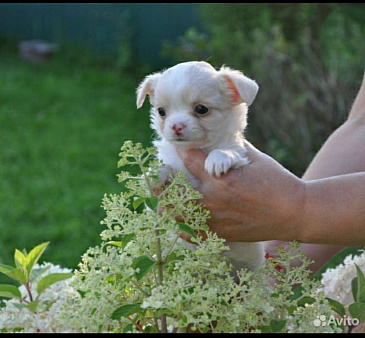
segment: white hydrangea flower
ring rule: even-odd
[[[322,276],[321,282],[323,286],[323,290],[327,297],[334,299],[346,306],[354,302],[352,293],[351,288],[351,283],[352,279],[356,277],[356,269],[355,264],[357,264],[361,270],[365,273],[365,251],[361,255],[350,255],[345,258],[343,263],[334,268],[327,269]]]
[[[327,269],[322,275],[321,283],[322,285],[322,289],[326,295],[328,297],[336,300],[342,304],[346,307],[354,302],[352,291],[351,282],[357,275],[355,264],[359,267],[365,275],[365,250],[362,254],[358,255],[348,255],[341,264],[334,268]],[[365,324],[359,324],[352,332],[365,332]]]
[[[9,331],[16,330],[16,331],[33,333],[40,332],[48,333],[57,332],[57,318],[62,304],[71,297],[74,297],[76,294],[75,290],[70,286],[71,279],[67,279],[56,283],[47,288],[39,297],[39,302],[37,307],[38,311],[34,313],[25,308],[19,308],[19,301],[14,299],[4,300],[4,307],[0,309],[0,330],[5,329]],[[35,299],[37,296],[35,287],[41,278],[53,273],[69,273],[73,271],[51,263],[45,262],[44,263],[35,265],[33,270],[48,268],[44,272],[35,279],[32,284],[32,294]],[[28,297],[28,294],[23,284],[19,289],[23,297]]]

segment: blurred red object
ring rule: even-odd
[[[277,269],[280,273],[283,269],[283,268],[280,264],[279,266],[275,260],[273,260],[273,262],[276,266],[275,267],[276,271]],[[267,253],[265,255],[266,260],[267,259],[273,259],[273,257]]]

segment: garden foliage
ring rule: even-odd
[[[102,204],[107,215],[102,222],[105,227],[101,234],[101,245],[87,249],[78,268],[73,274],[63,271],[49,272],[60,269],[47,264],[35,267],[48,242],[36,247],[29,254],[15,250],[15,267],[0,265],[1,271],[22,285],[19,289],[10,285],[2,285],[0,296],[9,298],[0,311],[0,329],[4,332],[229,332],[341,332],[344,328],[337,324],[315,326],[312,321],[320,316],[330,317],[344,309],[338,301],[327,299],[319,281],[310,278],[310,272],[307,268],[310,262],[298,249],[298,243],[293,243],[288,250],[280,249],[278,257],[267,259],[264,265],[257,273],[241,270],[236,277],[232,273],[232,267],[222,257],[221,253],[229,248],[205,225],[210,213],[198,201],[202,196],[190,186],[182,172],[171,178],[169,184],[156,195],[153,190],[162,164],[155,157],[156,150],[126,141],[121,150],[119,165],[128,169],[120,173],[119,179],[125,186],[125,191],[119,194],[105,195]],[[364,277],[359,273],[355,285],[356,303],[363,304]],[[187,250],[179,236],[183,233],[189,234],[197,246],[196,250]],[[290,262],[297,259],[303,263],[298,267],[290,267]],[[132,167],[138,167],[138,173],[133,173]]]
[[[257,147],[275,158],[291,171],[298,175],[302,175],[315,154],[333,131],[345,121],[363,77],[365,48],[363,37],[365,33],[365,6],[361,4],[221,4],[200,4],[202,28],[192,27],[175,42],[165,42],[163,54],[178,62],[194,60],[204,60],[219,68],[224,64],[233,68],[241,70],[248,76],[256,80],[260,88],[256,99],[249,112],[248,119],[247,137]]]

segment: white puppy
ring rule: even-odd
[[[199,185],[199,181],[186,168],[177,154],[175,147],[198,148],[202,150],[208,155],[205,164],[205,169],[209,174],[219,176],[226,173],[231,168],[237,168],[249,163],[244,146],[244,140],[243,131],[247,124],[247,108],[253,101],[258,91],[258,85],[240,72],[224,66],[218,71],[206,62],[194,62],[181,63],[160,73],[155,73],[146,77],[139,86],[137,92],[137,109],[142,106],[147,94],[152,105],[151,114],[151,126],[157,133],[160,139],[153,142],[158,151],[158,156],[166,166],[166,171],[175,172],[181,170],[187,172],[188,178],[194,188]],[[231,249],[224,253],[236,269],[245,268],[256,270],[264,260],[264,250],[263,243],[253,243],[232,242],[227,243]],[[165,171],[162,180],[168,178]]]

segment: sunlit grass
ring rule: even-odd
[[[89,246],[99,243],[100,221],[104,215],[100,207],[101,200],[104,193],[117,193],[121,187],[117,182],[117,165],[119,149],[125,140],[130,139],[149,145],[152,133],[149,127],[147,108],[137,111],[135,104],[135,90],[139,80],[122,74],[110,66],[106,67],[80,55],[66,58],[61,54],[45,65],[36,65],[20,61],[15,51],[0,48],[0,261],[5,264],[11,263],[15,248],[31,248],[44,241],[51,242],[44,259],[68,267],[76,267],[81,255]]]

